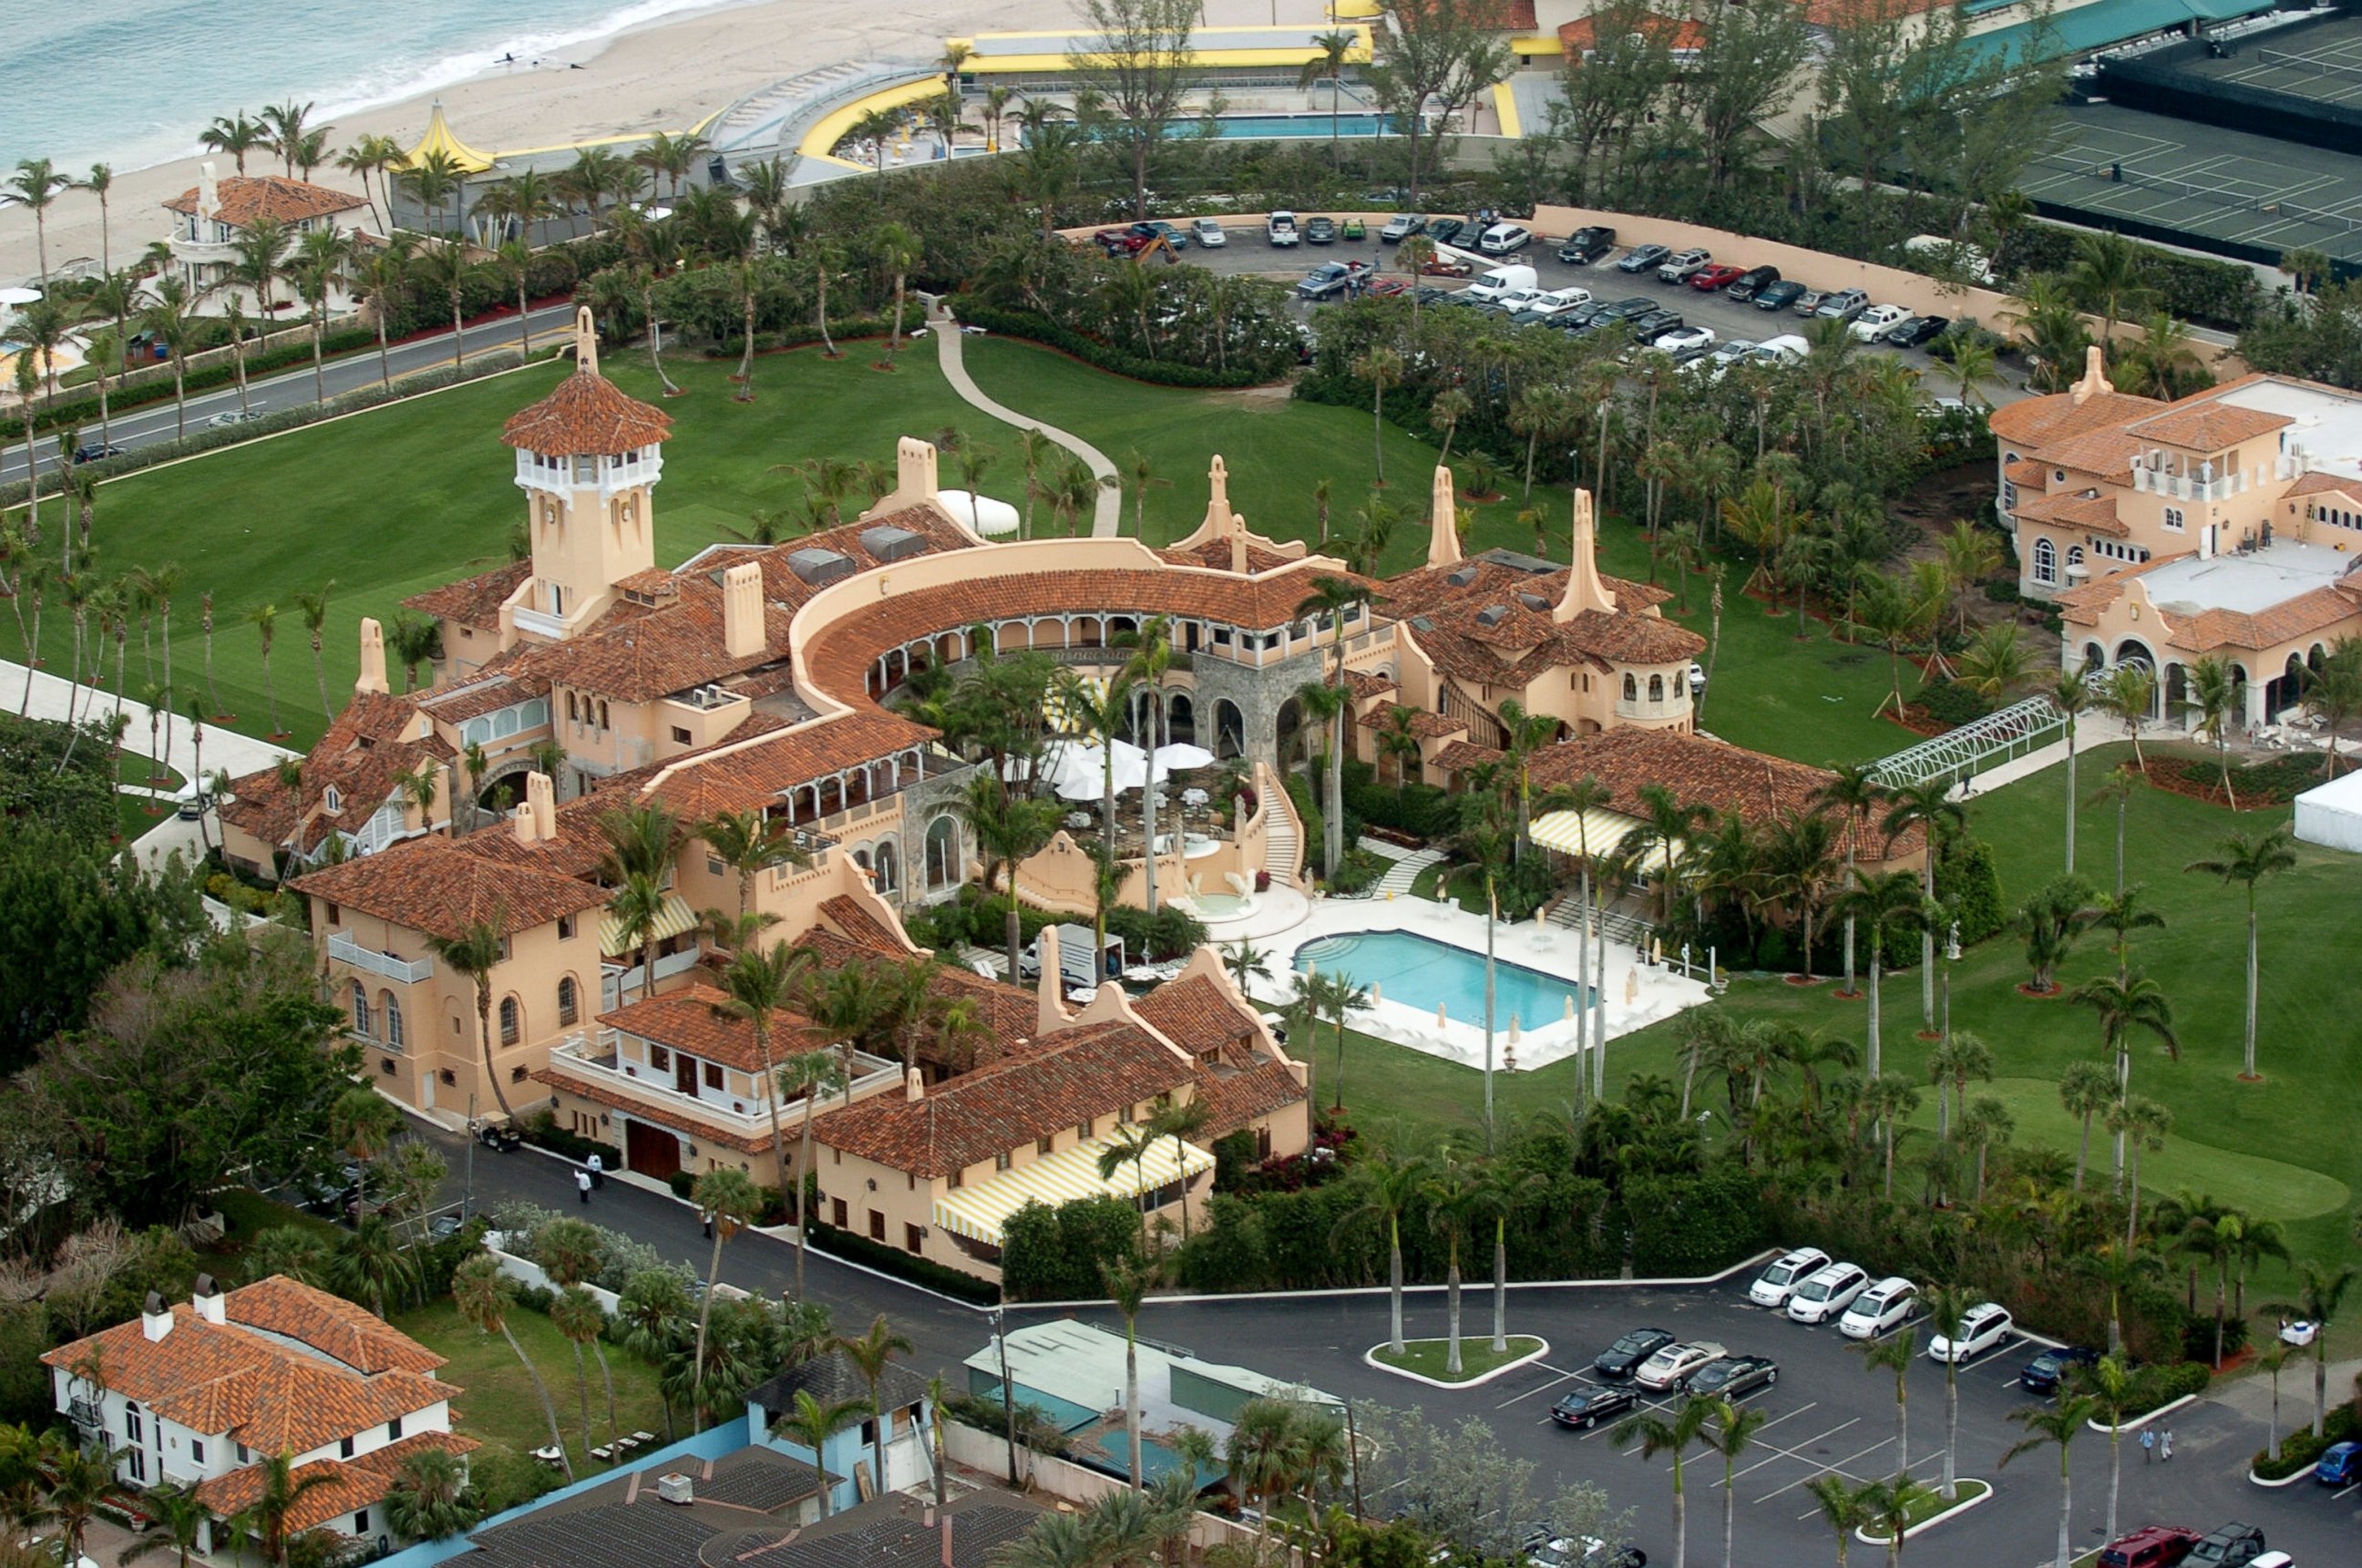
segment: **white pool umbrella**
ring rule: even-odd
[[[1172,743],[1159,747],[1154,754],[1157,774],[1160,779],[1171,772],[1190,770],[1210,766],[1215,760],[1212,753],[1205,748],[1187,743]]]

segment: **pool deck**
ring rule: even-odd
[[[1276,1005],[1291,997],[1294,955],[1300,946],[1323,937],[1394,931],[1423,936],[1483,956],[1485,919],[1452,905],[1407,896],[1365,900],[1311,898],[1276,887],[1258,896],[1257,907],[1237,920],[1209,923],[1216,943],[1252,940],[1267,950],[1273,975],[1254,977],[1248,988],[1259,1000]],[[1606,962],[1606,1034],[1610,1040],[1643,1028],[1709,999],[1706,984],[1645,962],[1638,950],[1611,941]],[[1382,981],[1374,1005],[1352,1015],[1352,1025],[1374,1037],[1473,1067],[1485,1065],[1484,1021],[1444,1017],[1385,998]],[[1577,944],[1573,931],[1536,922],[1498,924],[1495,936],[1495,956],[1577,986]],[[1575,1023],[1564,1016],[1533,1023],[1504,1014],[1496,1019],[1496,1066],[1530,1071],[1575,1055]]]

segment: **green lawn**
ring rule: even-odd
[[[330,702],[342,706],[357,669],[357,621],[391,615],[402,597],[502,563],[511,525],[523,515],[510,450],[498,441],[502,421],[546,392],[563,370],[548,363],[113,481],[102,489],[93,535],[106,573],[176,562],[184,574],[173,604],[173,681],[184,695],[201,690],[204,648],[200,625],[201,595],[214,594],[215,680],[238,730],[259,734],[268,729],[259,635],[246,616],[265,602],[281,610],[271,663],[281,722],[306,745],[326,727],[308,641],[292,596],[336,581],[322,653]],[[690,394],[663,403],[676,423],[657,501],[658,561],[668,565],[745,525],[751,513],[789,503],[800,487],[771,467],[822,454],[891,462],[894,437],[958,425],[994,443],[1008,434],[954,398],[923,344],[891,377],[871,370],[866,353],[831,362],[813,350],[766,356],[758,361],[755,403],[731,402],[727,362],[681,361],[670,369]],[[52,597],[41,631],[48,667],[61,671],[72,657],[72,627]],[[606,370],[634,395],[651,396],[654,379],[642,358],[617,356]],[[128,662],[133,696],[142,675],[136,647]]]
[[[1938,1484],[1925,1485],[1912,1496],[1906,1507],[1904,1529],[1909,1532],[1937,1515],[1966,1507],[1992,1490],[1986,1482],[1962,1478],[1956,1481],[1957,1496],[1949,1501],[1944,1497]],[[1884,1545],[1887,1538],[1880,1529],[1872,1529],[1864,1533],[1872,1544]]]
[[[1473,1381],[1540,1349],[1543,1342],[1534,1336],[1508,1335],[1507,1353],[1494,1353],[1487,1334],[1463,1334],[1461,1343],[1462,1371],[1456,1377],[1448,1372],[1449,1344],[1444,1339],[1407,1340],[1401,1355],[1382,1345],[1374,1350],[1374,1359],[1383,1364],[1440,1381],[1453,1382]]]
[[[456,1430],[524,1455],[549,1443],[547,1422],[531,1378],[500,1333],[484,1334],[463,1320],[448,1298],[392,1317],[392,1325],[449,1360],[437,1375],[465,1390],[456,1400]],[[584,1443],[574,1351],[544,1315],[521,1307],[510,1312],[508,1327],[546,1383],[578,1475],[606,1467],[587,1455],[587,1448],[606,1443],[609,1431],[598,1364],[586,1347],[582,1363],[588,1375],[592,1441]],[[642,1430],[662,1434],[666,1429],[656,1370],[624,1349],[609,1343],[604,1353],[614,1382],[616,1423],[623,1433]]]

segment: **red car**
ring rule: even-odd
[[[2195,1531],[2180,1526],[2154,1525],[2144,1527],[2106,1545],[2098,1556],[2100,1568],[2173,1568],[2189,1556],[2201,1539]]]
[[[1412,285],[1408,280],[1396,277],[1385,277],[1374,280],[1368,286],[1366,292],[1370,297],[1386,297],[1407,293]]]
[[[1467,261],[1443,257],[1438,257],[1423,264],[1418,271],[1422,275],[1461,278],[1469,277],[1473,269]]]
[[[1130,256],[1148,244],[1148,237],[1138,234],[1128,228],[1109,228],[1096,232],[1091,237],[1110,256]]]
[[[1689,286],[1702,293],[1710,293],[1722,289],[1743,275],[1746,270],[1738,266],[1725,264],[1713,264],[1690,276]]]

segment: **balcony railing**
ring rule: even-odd
[[[644,972],[642,966],[635,963],[627,967],[611,965],[602,965],[602,1010],[613,1010],[621,1006],[624,998],[634,996],[643,988]],[[656,978],[661,982],[694,968],[700,958],[699,951],[694,946],[670,955],[659,955],[655,961]]]
[[[746,1110],[732,1110],[728,1105],[679,1091],[668,1075],[642,1076],[621,1059],[619,1032],[610,1027],[571,1033],[551,1049],[552,1066],[577,1072],[624,1093],[648,1109],[652,1119],[662,1122],[666,1113],[708,1121],[753,1136],[767,1136],[770,1127],[768,1108],[758,1099]],[[900,1063],[856,1052],[853,1090],[856,1097],[900,1083],[901,1071]],[[781,1116],[790,1121],[800,1116],[805,1102],[800,1099],[781,1103]],[[830,1089],[825,1101],[841,1103],[842,1088]]]
[[[328,957],[386,978],[410,983],[430,979],[435,972],[432,959],[405,960],[393,955],[363,947],[348,935],[333,934],[328,941]]]
[[[1646,700],[1617,700],[1615,712],[1619,718],[1643,721],[1683,717],[1691,712],[1691,702],[1685,698],[1672,698],[1653,701]]]
[[[566,634],[565,624],[561,617],[521,605],[513,610],[514,624],[518,630],[554,639],[562,639]]]

